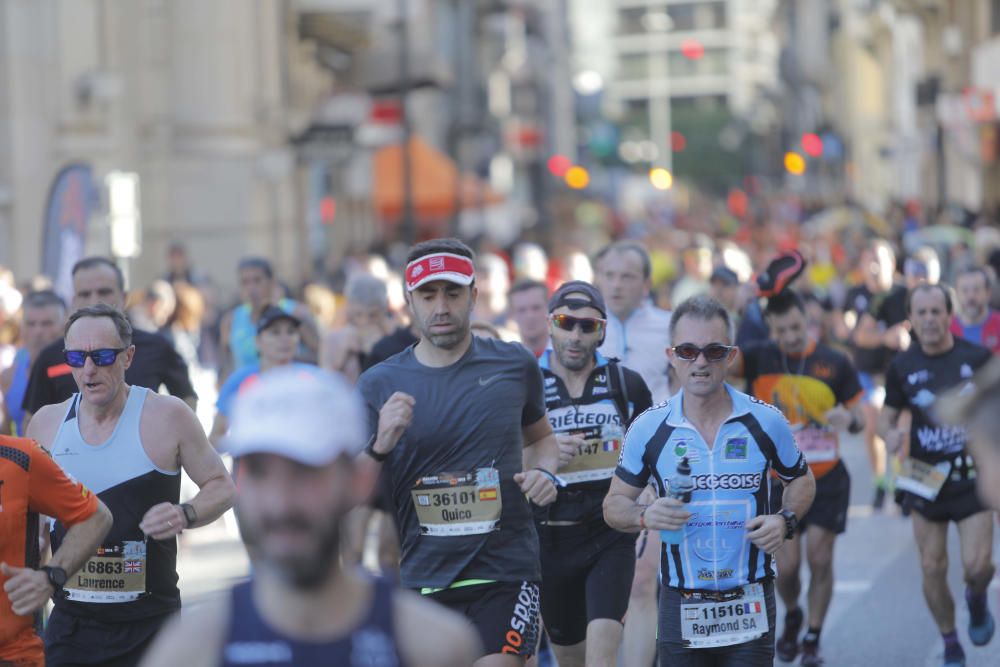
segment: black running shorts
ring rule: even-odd
[[[635,551],[636,535],[623,533],[611,529],[602,523],[598,526],[538,526],[540,545],[542,576],[541,610],[545,628],[552,643],[561,646],[569,646],[585,641],[588,622],[598,619],[609,619],[621,623],[627,609],[636,560]]]
[[[87,665],[106,667],[133,667],[137,665],[162,625],[170,618],[169,614],[139,620],[127,623],[109,623],[90,618],[73,616],[57,608],[51,613],[45,632],[45,654],[47,667],[81,667]]]
[[[530,656],[535,653],[539,637],[540,624],[539,585],[533,582],[492,582],[442,590],[425,596],[468,618],[477,629],[486,654],[506,654]]]
[[[809,525],[815,525],[837,534],[845,533],[850,500],[850,476],[842,460],[826,474],[816,481],[816,494],[812,505],[806,514],[799,520],[798,527],[799,533],[804,532]],[[781,509],[783,487],[780,481],[772,479],[772,509],[775,513]]]
[[[977,495],[975,479],[954,482],[949,480],[943,486],[933,502],[911,493],[903,491],[898,492],[900,505],[918,513],[930,522],[958,522],[985,510]]]

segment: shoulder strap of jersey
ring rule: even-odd
[[[614,359],[608,361],[608,370],[607,375],[613,398],[621,419],[623,428],[628,425],[630,416],[629,409],[629,400],[626,380],[621,365]]]

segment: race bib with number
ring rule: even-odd
[[[146,593],[146,575],[147,553],[145,541],[125,541],[118,545],[101,547],[66,584],[64,589],[68,600],[95,603],[117,603],[134,601]]]
[[[835,432],[809,426],[795,431],[794,435],[797,446],[802,453],[807,463],[822,463],[836,461],[838,457],[838,439]]]
[[[482,468],[464,473],[441,473],[420,478],[411,491],[411,497],[423,535],[438,536],[456,536],[488,533],[498,529],[502,507],[499,473],[495,468]]]
[[[720,601],[701,598],[696,594],[685,594],[680,608],[682,641],[685,647],[694,648],[722,647],[749,642],[764,636],[769,628],[764,590],[762,584],[750,584],[741,588],[731,600]]]
[[[935,464],[931,464],[911,458],[906,458],[903,462],[896,481],[897,488],[914,494],[929,501],[934,501],[947,480],[951,470],[951,463],[946,461]]]
[[[612,424],[606,424],[570,433],[583,439],[584,443],[578,447],[577,452],[567,464],[559,469],[559,475],[568,484],[608,479],[613,476],[621,451],[624,434],[620,426]]]

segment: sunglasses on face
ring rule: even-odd
[[[77,350],[64,350],[63,353],[65,361],[70,367],[77,368],[83,368],[89,356],[97,367],[111,366],[116,360],[118,355],[128,348],[103,348],[91,351]]]
[[[702,353],[708,362],[719,362],[725,359],[733,347],[715,343],[710,344],[704,347],[699,347],[693,344],[686,343],[672,347],[676,356],[680,359],[686,361],[695,361]]]
[[[563,314],[551,315],[552,322],[559,328],[566,331],[572,331],[578,324],[582,333],[587,334],[598,332],[602,330],[606,322],[605,320],[596,318],[579,318]]]

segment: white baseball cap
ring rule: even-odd
[[[317,368],[298,366],[284,366],[261,374],[255,383],[238,395],[233,410],[229,433],[222,443],[221,449],[235,457],[256,453],[275,454],[309,466],[320,467],[329,464],[342,454],[355,455],[362,451],[367,441],[367,427],[365,413],[360,396],[344,379]]]

